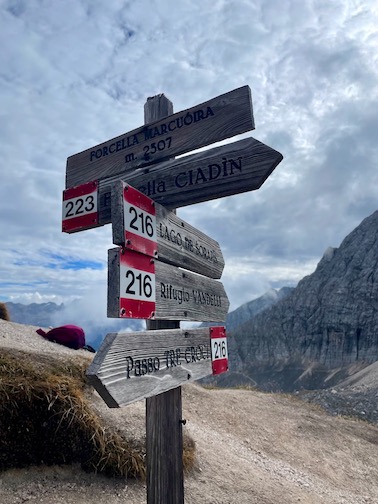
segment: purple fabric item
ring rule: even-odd
[[[47,332],[39,328],[36,332],[40,335],[49,340],[68,347],[74,349],[79,349],[84,347],[85,343],[85,334],[83,329],[75,325],[65,325],[60,327],[54,328]]]

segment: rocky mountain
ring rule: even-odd
[[[319,389],[334,386],[350,375],[378,360],[378,211],[367,218],[343,240],[339,248],[327,248],[314,273],[302,279],[295,289],[284,288],[279,291],[271,290],[262,297],[245,304],[228,315],[226,322],[228,340],[230,371],[215,378],[216,384],[229,386],[245,384],[253,385],[265,390],[278,390],[291,391],[305,389]],[[39,310],[52,311],[62,309],[52,303],[22,308],[32,318],[19,318],[12,303],[7,303],[13,320],[43,326],[52,325],[47,319],[35,319]],[[95,326],[84,330],[99,344],[106,333],[121,329],[101,327],[99,335]],[[131,330],[143,330],[140,326]]]
[[[320,388],[332,385],[349,374],[378,359],[378,211],[367,218],[344,239],[339,248],[330,248],[326,250],[314,273],[302,279],[291,293],[278,302],[235,329],[230,336],[230,345],[238,350],[230,355],[230,383],[252,383],[267,390],[292,390],[304,388]]]
[[[105,335],[109,332],[128,330],[143,330],[142,326],[144,322],[133,320],[113,320],[106,319],[99,324],[95,325],[86,323],[86,317],[83,315],[77,318],[77,314],[72,315],[70,309],[62,303],[59,305],[52,302],[26,304],[7,302],[6,305],[10,314],[11,320],[18,323],[43,327],[43,328],[52,327],[66,323],[76,324],[83,327],[87,336],[88,341],[97,349]],[[277,302],[288,294],[292,289],[288,287],[284,287],[279,290],[271,289],[262,296],[243,305],[227,315],[226,326],[228,331],[235,329],[238,326],[250,320],[253,316]],[[214,323],[202,324],[205,325],[214,325]]]
[[[57,314],[62,313],[64,309],[64,304],[58,305],[52,302],[44,303],[36,303],[26,304],[7,302],[6,304],[12,321],[19,323],[43,327],[47,327],[55,325],[53,321]]]
[[[234,331],[239,326],[248,322],[259,313],[265,310],[275,304],[282,299],[283,299],[294,289],[289,287],[284,287],[278,290],[272,288],[263,295],[251,301],[244,304],[235,310],[229,313],[227,316],[225,326],[226,324],[227,331]]]
[[[83,328],[86,336],[86,343],[91,345],[97,350],[105,336],[111,332],[134,331],[141,330],[144,322],[139,320],[133,320],[113,319],[94,317],[92,313],[88,313],[77,309],[72,309],[72,305],[56,304],[52,302],[44,303],[36,303],[26,304],[7,302],[6,305],[9,312],[11,321],[23,324],[41,327],[43,328],[54,327],[66,324],[72,324],[77,325]]]
[[[225,322],[215,323],[211,322],[202,324],[200,325],[205,327],[217,325],[226,325],[227,332],[234,331],[239,326],[250,321],[254,316],[273,305],[290,293],[294,289],[290,287],[283,287],[278,290],[271,288],[266,293],[259,297],[242,305],[227,315]]]

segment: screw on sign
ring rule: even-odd
[[[211,345],[212,365],[213,375],[220,374],[228,370],[228,352],[227,343],[226,332],[224,327],[211,327]]]

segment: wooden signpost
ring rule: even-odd
[[[229,302],[223,286],[221,282],[177,268],[134,251],[120,247],[108,250],[108,317],[115,318],[136,318],[162,320],[210,321],[215,322],[224,321],[228,312]]]
[[[258,189],[282,160],[280,153],[252,138],[177,159],[173,157],[253,129],[254,125],[250,88],[245,86],[173,115],[173,104],[162,94],[149,99],[145,105],[145,125],[132,131],[67,158],[66,189],[63,193],[62,231],[72,233],[112,222],[113,240],[118,247],[108,251],[108,317],[146,318],[147,332],[108,334],[88,370],[88,379],[110,407],[120,407],[146,397],[147,504],[184,504],[182,416],[181,384],[228,370],[228,354],[225,327],[180,330],[180,320],[217,322],[225,319],[230,304],[220,279],[224,266],[224,260],[218,243],[186,223],[175,214],[175,208]]]
[[[109,407],[121,407],[141,399],[157,395],[189,382],[202,378],[211,374],[213,369],[223,372],[228,369],[228,358],[224,326],[203,328],[186,330],[174,329],[126,333],[108,333],[87,372],[88,380],[96,389]]]
[[[212,239],[180,218],[173,212],[167,210],[162,206],[124,182],[118,181],[113,185],[112,196],[112,221],[113,243],[155,258],[167,263],[184,268],[209,277],[219,279],[224,269],[224,259],[218,242]]]

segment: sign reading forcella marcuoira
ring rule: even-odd
[[[68,157],[66,169],[66,188],[77,186],[93,180],[97,180],[116,175],[125,174],[139,167],[170,158],[253,129],[254,125],[250,86],[245,86],[214,98],[208,101],[141,127],[90,148],[72,156]]]

